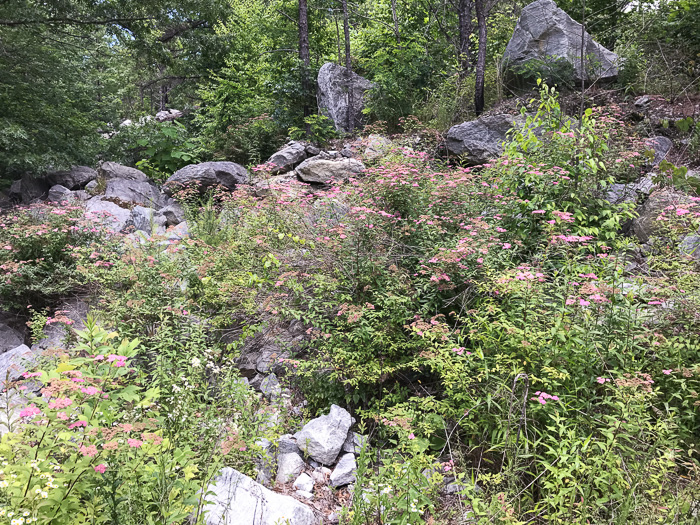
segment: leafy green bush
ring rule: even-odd
[[[217,137],[214,145],[217,157],[230,158],[244,165],[259,165],[277,151],[284,141],[284,135],[280,126],[266,113],[256,117],[250,118],[239,124],[229,126],[226,132]]]
[[[188,132],[184,125],[178,122],[156,123],[153,130],[147,136],[137,140],[137,144],[145,149],[138,154],[143,158],[136,163],[137,167],[143,171],[153,179],[162,182],[179,169],[187,165],[198,162],[198,146],[189,136]]]
[[[532,59],[522,64],[515,66],[505,63],[502,68],[506,71],[507,83],[513,87],[519,89],[528,89],[536,85],[539,85],[538,80],[544,81],[547,85],[557,87],[561,89],[570,89],[574,87],[574,67],[570,61],[562,57],[545,57],[542,59]]]
[[[331,119],[323,115],[312,115],[305,118],[304,122],[309,128],[311,135],[309,138],[321,146],[327,144],[330,140],[339,136]],[[288,132],[289,136],[292,140],[302,140],[306,139],[306,130],[296,127],[291,127]]]

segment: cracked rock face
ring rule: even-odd
[[[552,69],[558,61],[564,61],[573,67],[573,80],[579,83],[613,79],[617,76],[619,59],[617,55],[595,42],[587,32],[584,33],[583,59],[583,68],[581,62],[581,46],[582,26],[562,10],[551,0],[537,0],[524,8],[504,55],[504,62],[508,71],[517,78],[525,65],[537,63],[541,70],[541,62],[552,64]]]

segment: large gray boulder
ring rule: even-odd
[[[166,194],[170,195],[182,188],[188,186],[197,186],[201,192],[213,187],[219,185],[232,191],[238,184],[247,184],[249,181],[248,171],[242,166],[233,162],[223,161],[217,162],[208,162],[197,164],[187,166],[177,171],[170,177],[166,181],[163,186],[163,190]]]
[[[0,388],[4,388],[6,380],[13,381],[19,378],[21,374],[36,361],[37,353],[32,351],[28,346],[22,344],[0,355]]]
[[[92,218],[101,223],[108,231],[115,232],[119,232],[125,228],[129,223],[131,216],[131,211],[127,209],[123,208],[112,202],[105,200],[100,196],[89,199],[86,203],[86,212],[85,217]]]
[[[650,194],[656,187],[651,176],[645,176],[632,183],[620,184],[613,184],[607,188],[606,196],[606,200],[613,204],[618,204],[630,202],[634,203]]]
[[[22,345],[24,341],[24,335],[4,322],[0,322],[0,353],[3,353]]]
[[[318,103],[320,111],[332,120],[337,131],[348,132],[348,94],[352,85],[353,105],[352,114],[354,118],[354,128],[362,127],[362,111],[364,107],[364,96],[373,87],[373,83],[354,72],[348,77],[346,68],[334,63],[326,63],[320,69],[318,75]]]
[[[47,200],[53,202],[61,202],[68,201],[72,200],[76,198],[73,194],[73,192],[64,186],[58,184],[51,187],[48,193]]]
[[[148,182],[151,180],[142,172],[135,168],[129,167],[113,162],[103,162],[98,169],[99,176],[106,180],[117,179],[123,179],[142,182]]]
[[[580,84],[582,80],[588,83],[599,80],[612,80],[618,75],[618,56],[594,41],[589,34],[585,32],[583,50],[584,60],[582,69],[581,58],[582,25],[575,21],[551,0],[538,0],[525,7],[522,11],[512,37],[507,46],[503,58],[503,62],[509,74],[517,79],[536,80],[536,76],[526,74],[524,70],[529,69],[548,76],[560,69],[562,65],[568,66],[573,76],[572,80]]]
[[[179,224],[185,220],[185,212],[181,205],[176,202],[174,202],[159,210],[161,214],[165,216],[167,226],[173,226]]]
[[[360,160],[350,158],[328,159],[314,157],[304,161],[297,167],[295,172],[298,178],[307,183],[324,183],[332,179],[337,180],[344,180],[361,175],[366,170],[364,165]]]
[[[97,171],[87,166],[72,166],[69,170],[51,171],[47,173],[47,180],[53,185],[60,185],[65,187],[70,190],[76,190],[84,188],[88,183],[96,179],[98,175]]]
[[[645,243],[649,241],[651,237],[659,233],[665,225],[665,221],[657,221],[658,216],[667,208],[670,208],[669,214],[674,214],[673,208],[681,208],[685,205],[693,203],[692,198],[685,194],[677,191],[671,188],[665,188],[652,193],[639,211],[639,216],[632,222],[632,229],[634,233],[641,242]]]
[[[138,204],[156,208],[160,208],[165,204],[167,197],[161,193],[155,184],[148,182],[124,179],[112,179],[107,182],[104,197],[107,200],[111,200],[117,203],[122,203],[128,205]]]
[[[304,145],[295,141],[291,141],[280,150],[270,157],[267,163],[271,163],[276,166],[272,171],[273,175],[282,174],[290,171],[307,158],[306,149]]]
[[[206,525],[318,525],[319,521],[315,518],[314,513],[310,508],[293,498],[273,492],[250,478],[232,468],[224,468],[214,482],[207,487],[207,491],[214,494],[207,495],[204,507]]]
[[[354,453],[344,453],[330,476],[330,485],[334,487],[340,487],[355,482],[357,466]]]
[[[131,216],[130,221],[138,231],[142,231],[149,235],[162,235],[165,233],[166,229],[167,220],[165,216],[155,211],[154,209],[141,206],[135,206],[131,211]]]
[[[25,174],[21,179],[13,182],[10,187],[8,193],[11,198],[24,204],[29,204],[38,200],[46,198],[51,185],[44,179]]]
[[[284,484],[291,482],[299,476],[304,469],[306,465],[302,458],[296,453],[291,452],[287,453],[279,454],[277,460],[277,470],[276,479],[277,483]]]
[[[507,138],[507,132],[512,128],[522,127],[525,123],[525,118],[519,115],[499,114],[486,116],[454,126],[448,131],[446,142],[447,149],[451,154],[459,156],[468,163],[473,165],[482,164],[500,156],[503,151],[503,145]]]
[[[320,463],[326,465],[334,464],[342,448],[353,420],[349,413],[344,409],[336,405],[332,405],[329,414],[313,419],[294,435],[298,446],[304,453]]]

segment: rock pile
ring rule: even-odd
[[[266,440],[258,442],[262,452],[258,461],[258,475],[256,481],[232,469],[223,469],[220,475],[207,489],[215,494],[206,508],[210,512],[207,523],[213,525],[240,523],[272,524],[282,516],[289,520],[289,525],[303,525],[309,523],[319,523],[318,517],[310,505],[314,500],[317,493],[330,493],[331,487],[336,489],[355,483],[356,460],[366,443],[366,438],[349,430],[355,421],[346,410],[336,405],[332,405],[329,413],[309,421],[300,431],[293,435],[287,434],[279,437],[276,445]],[[276,487],[287,486],[293,488],[296,499],[270,491],[263,485],[273,485],[273,480]]]

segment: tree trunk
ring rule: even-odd
[[[347,0],[342,0],[343,18],[345,45],[345,57],[346,77],[347,81],[346,85],[348,94],[347,103],[348,101],[346,120],[346,129],[348,133],[352,133],[354,129],[354,96],[352,82],[352,68],[350,50],[349,15],[348,15]]]
[[[459,34],[459,51],[460,75],[463,79],[469,74],[472,62],[470,50],[470,38],[473,31],[472,20],[472,0],[460,0],[458,8]]]
[[[396,0],[391,0],[391,5],[392,15],[394,26],[394,30],[397,43],[400,47],[401,41],[397,14],[396,5]]]
[[[474,99],[476,116],[481,115],[484,109],[484,91],[485,75],[486,53],[487,38],[486,15],[485,0],[475,0],[475,5],[478,30],[478,51],[476,68],[475,91],[475,95]]]
[[[338,62],[339,66],[343,64],[342,58],[341,43],[339,30],[338,17],[334,13],[334,17],[336,29],[337,44]]]
[[[299,56],[302,66],[302,76],[301,80],[303,101],[303,113],[305,120],[311,113],[309,102],[310,97],[309,90],[309,81],[310,59],[308,22],[308,11],[307,0],[299,0]],[[310,124],[306,123],[306,135],[310,136]]]

